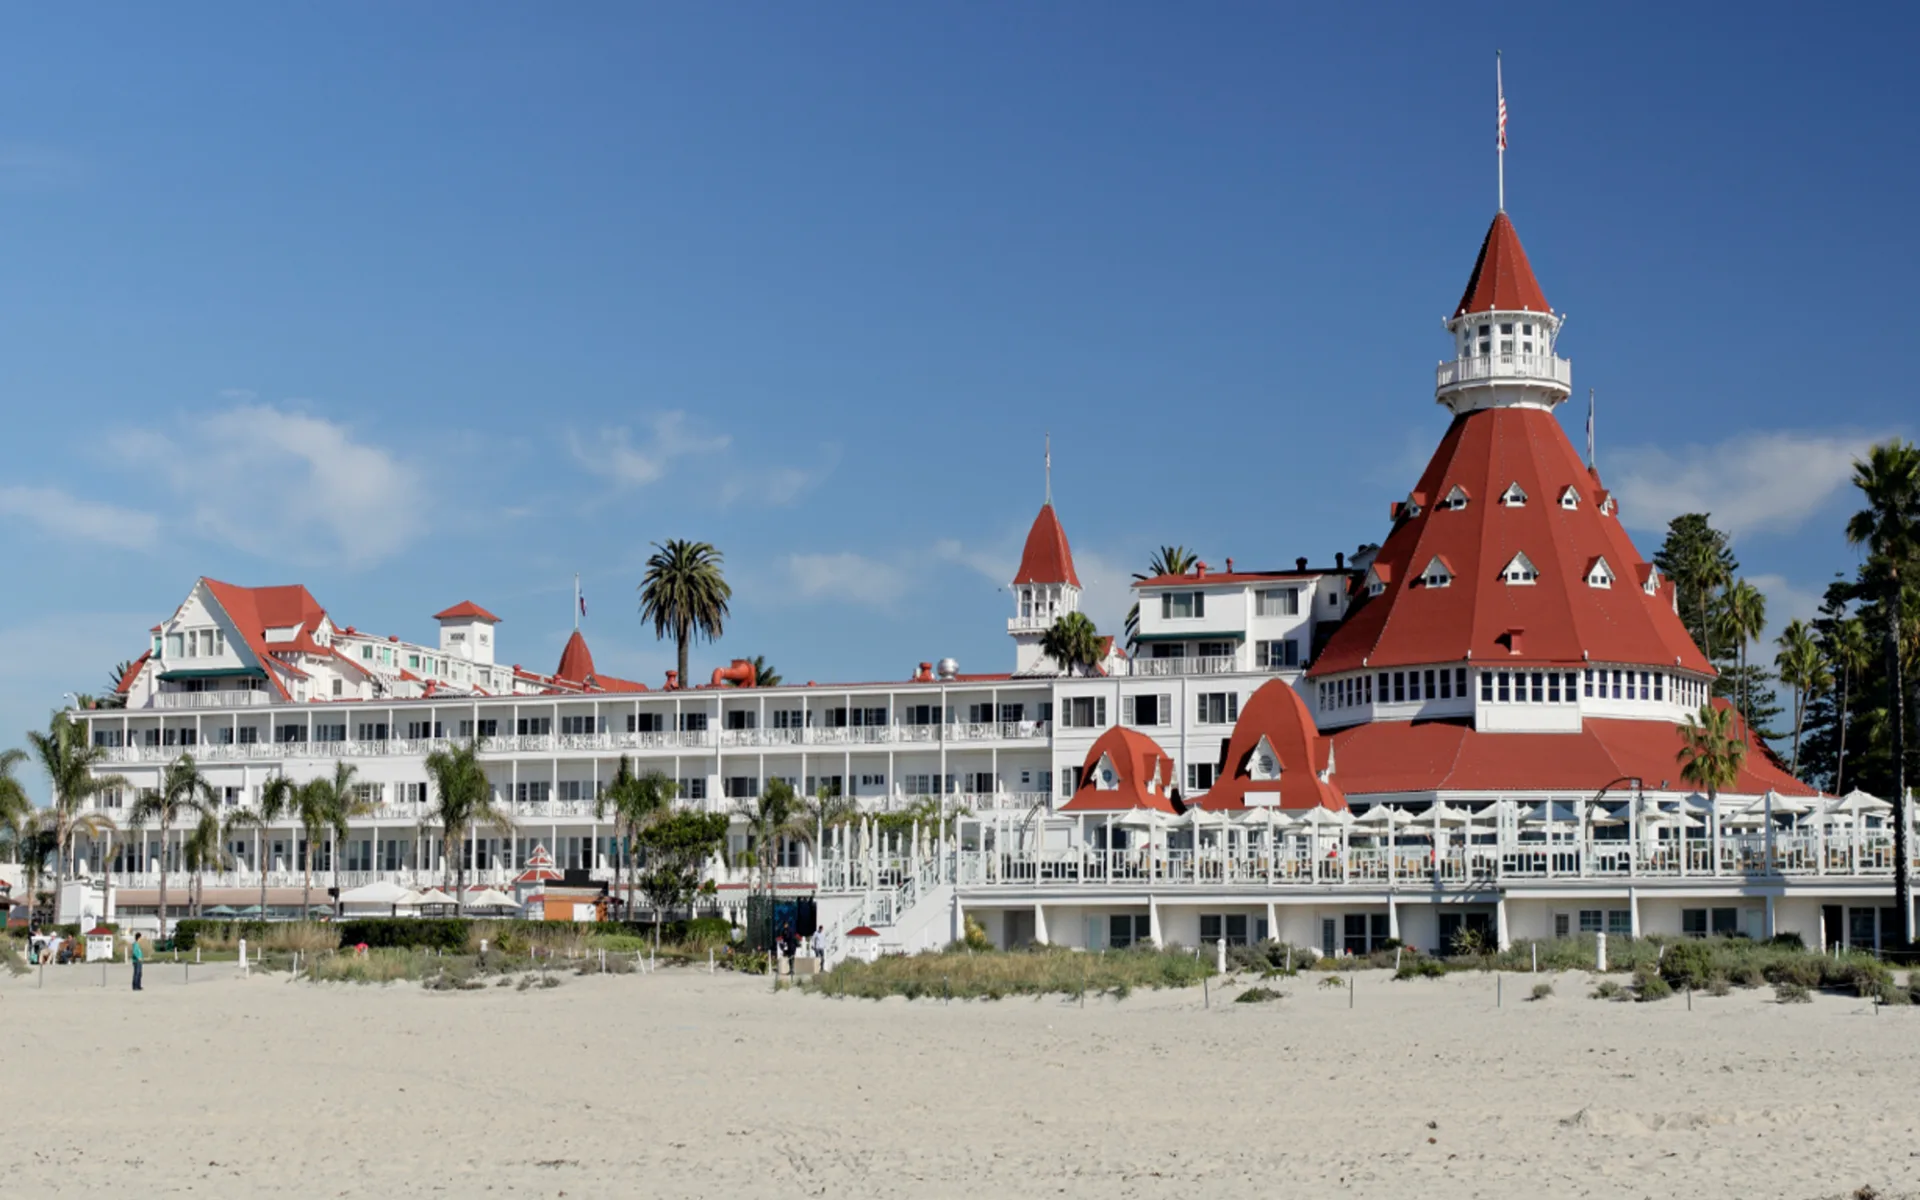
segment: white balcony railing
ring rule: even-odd
[[[1203,656],[1205,657],[1141,658],[1131,662],[1131,675],[1147,677],[1196,676],[1230,674],[1240,670],[1237,660],[1234,656]]]
[[[1008,620],[1007,627],[1009,633],[1044,632],[1051,628],[1058,618],[1054,616],[1016,616]]]
[[[1437,366],[1436,387],[1440,389],[1491,384],[1506,381],[1544,381],[1571,388],[1571,367],[1568,359],[1549,354],[1502,354],[1443,361]]]
[[[148,707],[162,709],[190,709],[262,706],[272,703],[274,697],[267,691],[237,690],[233,691],[164,691],[155,693],[149,698]]]

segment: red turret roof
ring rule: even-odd
[[[477,619],[498,624],[501,619],[471,601],[463,601],[458,604],[435,614],[434,619],[439,620],[462,619]]]
[[[1507,215],[1501,211],[1496,216],[1484,240],[1465,290],[1454,315],[1499,310],[1552,311],[1532,271],[1523,247]]]
[[[1172,760],[1151,736],[1123,726],[1113,726],[1096,739],[1085,758],[1081,784],[1061,812],[1085,812],[1152,809],[1171,814],[1175,811],[1170,798],[1174,769]],[[1115,786],[1103,787],[1098,776],[1101,760],[1110,758],[1116,775]]]
[[[1206,810],[1233,810],[1261,806],[1248,804],[1249,796],[1285,810],[1301,810],[1319,807],[1344,810],[1348,806],[1340,788],[1319,778],[1319,773],[1331,767],[1329,739],[1321,736],[1301,696],[1287,683],[1278,679],[1266,682],[1247,699],[1226,746],[1220,781],[1196,803]],[[1254,759],[1263,742],[1273,751],[1279,768],[1278,779],[1255,779]]]
[[[580,683],[594,676],[595,672],[592,656],[583,636],[576,628],[566,643],[554,674],[557,679]]]
[[[1080,586],[1067,538],[1052,506],[1049,502],[1041,508],[1028,535],[1020,564],[1012,583],[1016,585],[1034,583],[1044,584],[1063,583]]]
[[[1379,597],[1362,597],[1311,668],[1313,676],[1359,669],[1466,661],[1513,665],[1621,663],[1712,671],[1673,610],[1672,581],[1661,581],[1649,595],[1639,583],[1644,562],[1614,514],[1601,513],[1600,488],[1551,412],[1529,408],[1493,408],[1456,416],[1422,476],[1418,488],[1429,495],[1446,495],[1456,483],[1474,498],[1463,510],[1435,507],[1398,523],[1380,551],[1372,571],[1388,585]],[[1531,584],[1507,584],[1501,570],[1522,553],[1540,573]],[[1445,587],[1427,587],[1419,573],[1436,557],[1442,557],[1455,576]],[[1597,557],[1605,557],[1615,577],[1610,588],[1589,585],[1586,567]],[[1521,654],[1499,639],[1513,628],[1527,631]],[[1524,503],[1506,506],[1498,500],[1515,482],[1526,496]],[[1569,485],[1578,499],[1570,509],[1558,500]]]

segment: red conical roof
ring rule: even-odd
[[[1503,211],[1496,215],[1487,233],[1455,315],[1496,310],[1550,312],[1550,307],[1532,271],[1525,252],[1509,218]]]
[[[1047,503],[1039,511],[1028,535],[1020,564],[1012,583],[1016,585],[1034,583],[1044,584],[1065,583],[1080,587],[1067,538],[1051,504]]]
[[[1081,785],[1060,811],[1077,812],[1152,809],[1173,814],[1171,798],[1174,770],[1171,758],[1150,735],[1116,724],[1095,740],[1084,759]],[[1103,758],[1111,758],[1116,777],[1113,787],[1102,787],[1098,769]]]
[[[1649,570],[1608,504],[1609,496],[1578,456],[1557,419],[1544,409],[1514,407],[1478,410],[1455,418],[1416,487],[1428,497],[1447,497],[1457,484],[1469,499],[1464,509],[1424,505],[1416,516],[1402,516],[1377,556],[1376,573],[1387,586],[1376,598],[1363,596],[1310,669],[1315,676],[1359,669],[1470,661],[1503,665],[1579,665],[1586,661],[1711,670],[1673,609],[1672,581],[1662,579],[1648,595]],[[1539,573],[1533,583],[1508,584],[1502,571],[1521,553]],[[1446,586],[1428,586],[1422,578],[1437,557],[1453,574]],[[1604,557],[1613,580],[1607,588],[1590,585],[1591,563]],[[1502,504],[1501,497],[1517,484],[1525,503]],[[1572,508],[1561,502],[1570,489]]]
[[[1276,679],[1263,684],[1245,701],[1226,748],[1219,781],[1196,804],[1209,811],[1247,809],[1249,793],[1272,807],[1296,811],[1320,807],[1340,810],[1349,807],[1340,788],[1319,779],[1319,772],[1329,766],[1330,743],[1320,735],[1303,699],[1289,683]],[[1254,780],[1252,757],[1263,741],[1272,749],[1280,769],[1278,780]]]
[[[596,674],[591,654],[582,634],[576,628],[567,642],[555,673],[556,678],[576,683],[583,683],[593,678]]]

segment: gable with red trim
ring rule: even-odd
[[[1175,812],[1172,802],[1174,763],[1154,739],[1141,732],[1120,725],[1109,728],[1092,744],[1084,762],[1081,783],[1061,812],[1094,812],[1151,809],[1170,814]]]
[[[1342,810],[1348,806],[1343,791],[1323,775],[1331,776],[1333,761],[1330,739],[1321,736],[1303,700],[1291,685],[1276,678],[1265,683],[1246,700],[1227,744],[1221,776],[1212,789],[1197,799],[1197,806],[1213,812],[1266,806],[1296,811],[1318,807]]]

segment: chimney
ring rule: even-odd
[[[918,664],[918,669],[913,678],[913,682],[930,682],[932,678],[932,662],[923,661]]]
[[[1203,561],[1196,561],[1195,568],[1196,577],[1201,578],[1206,578],[1209,569],[1208,564]]]
[[[665,672],[666,680],[666,686],[665,690],[671,691],[680,689],[679,676],[679,672],[675,669],[670,669]]]
[[[1226,572],[1231,575],[1234,571],[1234,562],[1233,557],[1229,556],[1225,558]]]
[[[1307,568],[1308,559],[1303,556],[1296,558],[1296,569],[1300,572],[1305,572]]]
[[[1335,558],[1336,564],[1336,569],[1345,569],[1345,557],[1344,552],[1336,552]]]

